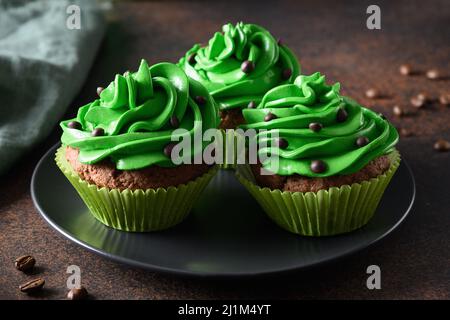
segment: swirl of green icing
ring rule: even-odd
[[[391,152],[398,141],[398,134],[396,130],[383,116],[361,106],[353,100],[339,95],[340,83],[329,86],[325,84],[325,77],[319,73],[315,73],[309,76],[298,76],[292,84],[281,85],[267,92],[256,109],[243,109],[243,114],[247,124],[240,127],[247,129],[257,129],[256,138],[260,146],[265,145],[259,149],[259,154],[269,154],[273,156],[262,162],[263,168],[280,175],[290,175],[297,174],[310,177],[323,177],[356,173],[372,160],[380,156]],[[326,168],[321,172],[313,172],[311,165],[313,160],[322,160]],[[283,142],[281,146],[270,134],[276,131]]]
[[[252,24],[245,24],[241,22],[235,25],[229,24],[223,25],[223,33],[217,32],[209,41],[208,45],[203,47],[197,44],[187,52],[185,56],[180,59],[179,64],[185,71],[187,75],[203,84],[214,98],[219,105],[220,109],[242,108],[247,106],[250,101],[258,103],[266,92],[275,86],[286,83],[291,83],[300,72],[300,68],[297,59],[290,49],[283,45],[278,43],[270,33],[262,27]],[[252,61],[255,68],[246,74],[241,69],[243,61]]]
[[[219,120],[217,106],[205,88],[195,80],[189,79],[181,68],[174,64],[168,63],[159,63],[149,67],[146,61],[142,60],[138,71],[134,73],[129,72],[122,75],[116,75],[115,80],[101,92],[100,98],[80,108],[76,118],[60,122],[63,132],[61,140],[63,144],[79,149],[79,161],[86,164],[94,164],[106,158],[112,159],[118,169],[125,170],[139,169],[147,166],[156,165],[169,167],[174,166],[171,158],[164,153],[164,148],[174,140],[172,136],[178,136],[172,132],[177,128],[181,128],[193,137],[195,130],[204,130],[217,127]],[[105,133],[101,136],[93,136],[92,130],[102,128]],[[75,120],[79,128],[74,128],[69,124]],[[205,98],[200,103],[196,100],[199,96]],[[177,138],[182,139],[182,132]]]

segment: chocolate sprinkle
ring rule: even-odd
[[[276,146],[278,146],[278,148],[282,149],[286,149],[288,146],[288,142],[287,140],[282,138],[278,138],[276,141]]]
[[[174,128],[178,128],[180,124],[178,118],[174,115],[171,116],[169,121],[172,127]]]
[[[321,123],[314,122],[309,124],[309,129],[313,131],[314,132],[319,132],[323,127]]]
[[[311,163],[310,167],[313,172],[316,173],[322,173],[326,171],[327,167],[327,166],[324,161],[320,160],[313,160]]]
[[[171,154],[173,149],[176,145],[176,143],[169,143],[169,144],[165,146],[163,150],[164,154],[168,157],[171,157]]]
[[[96,91],[98,96],[100,96],[100,95],[104,89],[103,87],[97,87],[97,90]]]
[[[246,73],[246,74],[250,73],[255,69],[255,65],[252,61],[246,60],[241,64],[241,68],[242,72]]]
[[[79,122],[75,121],[71,121],[67,124],[68,128],[75,129],[76,129],[80,130],[81,128],[81,124]]]
[[[277,118],[277,116],[270,112],[263,118],[265,119],[263,120],[267,122]]]
[[[187,60],[190,65],[195,65],[196,62],[195,57],[196,57],[196,53],[193,53],[189,55]]]
[[[202,96],[197,96],[196,95],[195,100],[198,104],[203,105],[206,103],[206,98]]]
[[[441,152],[446,152],[450,150],[450,142],[446,140],[442,139],[440,139],[435,142],[434,147],[435,150]]]
[[[104,134],[104,129],[100,128],[96,128],[92,131],[91,135],[92,133],[92,136],[103,136]]]
[[[253,109],[256,108],[256,103],[254,101],[250,101],[252,102],[249,102],[248,107],[249,109]]]
[[[288,80],[292,75],[292,70],[289,68],[285,69],[284,69],[282,73],[282,79],[284,80]]]
[[[368,138],[364,136],[359,136],[361,137],[358,137],[356,141],[356,145],[359,147],[362,147],[368,144],[369,143],[369,139]]]
[[[345,122],[347,120],[348,116],[348,114],[344,107],[340,107],[338,111],[337,112],[336,118],[337,122]]]

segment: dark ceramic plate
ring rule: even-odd
[[[34,203],[45,220],[60,233],[80,245],[96,253],[119,262],[153,270],[180,274],[202,276],[243,276],[268,274],[311,267],[358,251],[380,240],[397,228],[409,213],[415,197],[415,185],[411,171],[403,160],[384,196],[373,219],[364,227],[349,234],[331,237],[317,238],[302,237],[285,231],[270,221],[256,202],[246,190],[235,178],[232,171],[221,170],[210,183],[187,220],[170,230],[154,233],[130,233],[118,231],[105,226],[92,217],[74,189],[59,170],[54,162],[55,146],[46,153],[35,168],[31,184],[31,192]]]

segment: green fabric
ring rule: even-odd
[[[0,174],[5,172],[25,151],[48,135],[81,87],[86,77],[102,37],[105,25],[101,10],[95,1],[88,0],[30,1],[11,1],[0,1]],[[71,30],[67,28],[66,21],[70,14],[66,13],[67,7],[72,4],[79,5],[81,13],[81,30]]]

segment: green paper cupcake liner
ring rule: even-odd
[[[185,219],[202,192],[219,168],[216,166],[206,173],[194,180],[176,187],[149,189],[128,190],[110,189],[104,187],[100,188],[81,179],[65,158],[65,147],[61,146],[57,151],[55,160],[60,169],[77,191],[94,217],[107,226],[123,231],[136,232],[144,232],[161,230],[169,228],[179,223]]]
[[[350,232],[363,226],[372,218],[386,188],[401,162],[399,151],[395,150],[389,154],[391,162],[390,168],[383,174],[369,180],[339,187],[334,187],[316,192],[291,192],[262,188],[255,184],[253,173],[248,165],[237,165],[236,170],[236,175],[239,180],[253,196],[270,218],[281,227],[293,233],[308,236],[328,236]]]

